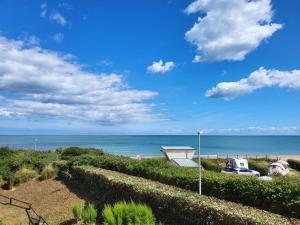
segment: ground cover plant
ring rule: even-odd
[[[260,180],[255,177],[247,177],[234,175],[230,175],[209,171],[204,171],[202,178],[202,188],[203,194],[240,203],[251,206],[257,207],[269,211],[282,214],[287,216],[300,218],[300,180],[287,177],[281,177],[275,178],[271,181],[264,181]],[[167,184],[194,191],[198,191],[198,175],[197,170],[190,168],[185,168],[169,165],[162,159],[153,159],[135,160],[127,157],[107,155],[107,154],[99,156],[83,154],[75,157],[69,161],[69,165],[90,165],[106,169],[113,170],[158,181]]]
[[[254,224],[256,225],[261,224],[267,225],[276,224],[296,224],[300,222],[295,219],[289,219],[272,213],[211,197],[205,196],[200,196],[196,193],[158,182],[109,170],[87,166],[74,166],[70,167],[62,162],[56,164],[61,168],[61,176],[69,183],[81,189],[85,192],[89,192],[97,202],[103,202],[113,204],[121,200],[140,202],[145,203],[151,207],[157,217],[165,224],[179,225],[180,224],[190,225],[203,224],[226,224],[234,225],[245,224],[249,225]],[[64,171],[71,174],[66,177]]]

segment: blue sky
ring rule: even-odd
[[[300,69],[299,65],[300,51],[299,2],[291,0],[282,1],[274,0],[243,1],[239,0],[208,0],[184,1],[180,0],[130,1],[32,1],[2,0],[0,7],[0,134],[193,134],[198,129],[202,129],[209,134],[300,134]]]

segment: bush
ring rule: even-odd
[[[93,205],[89,203],[86,208],[82,210],[82,218],[85,225],[91,225],[95,224],[97,215],[97,211]]]
[[[262,176],[267,176],[268,174],[268,165],[264,164],[263,162],[259,162],[252,160],[248,160],[248,164],[250,169],[255,170],[261,173],[259,174]]]
[[[221,172],[222,170],[222,168],[218,163],[211,160],[205,159],[201,159],[201,164],[204,168],[204,169],[217,172]]]
[[[1,175],[0,178],[0,189],[5,183],[5,182],[3,178],[2,177]]]
[[[34,170],[23,167],[24,168],[22,168],[16,172],[14,176],[15,180],[15,184],[18,184],[26,182],[38,176],[38,173]]]
[[[74,217],[76,220],[78,222],[82,220],[82,212],[83,210],[80,204],[76,204],[73,208],[73,213]]]
[[[44,180],[56,177],[58,173],[58,170],[51,165],[46,166],[43,170],[42,170],[40,178],[42,180]]]
[[[68,160],[72,158],[73,157],[79,156],[84,154],[97,155],[102,155],[104,154],[102,150],[91,148],[87,148],[73,147],[69,147],[64,149],[61,151],[61,159],[66,160]]]
[[[300,161],[299,160],[289,159],[286,161],[288,162],[290,167],[298,171],[300,171]]]
[[[247,205],[257,207],[269,211],[289,216],[300,218],[300,180],[284,177],[279,177],[270,181],[266,181],[260,180],[255,177],[250,177],[231,175],[209,171],[204,171],[202,178],[202,192],[204,195],[213,196],[218,198],[241,203]],[[136,160],[126,157],[106,155],[100,156],[95,156],[83,155],[75,158],[69,163],[72,165],[90,165],[110,170],[113,170],[158,181],[167,184],[194,191],[198,191],[198,174],[196,169],[192,168],[186,168],[169,165],[162,159],[156,159]]]
[[[69,169],[72,175],[71,183],[86,193],[88,193],[96,199],[111,204],[121,200],[143,202],[150,206],[154,211],[155,215],[163,222],[167,224],[178,225],[191,225],[206,224],[215,225],[219,224],[230,225],[240,225],[244,224],[251,225],[277,225],[298,224],[300,221],[295,219],[288,219],[279,215],[253,208],[244,206],[240,204],[229,202],[211,197],[204,196],[200,196],[196,193],[142,178],[102,169],[98,169],[94,167],[76,166]],[[101,193],[101,198],[98,194]]]
[[[120,202],[116,202],[113,206],[110,205],[106,205],[102,213],[104,222],[103,225],[120,225],[118,224],[127,225],[155,225],[155,218],[152,212],[151,208],[150,208],[144,204],[137,204],[133,202],[127,203],[124,201]]]

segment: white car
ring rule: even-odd
[[[258,176],[259,178],[260,174],[258,171],[252,170],[245,168],[231,168],[227,167],[222,170],[223,173],[234,174],[249,176]]]

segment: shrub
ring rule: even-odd
[[[23,167],[24,168],[22,168],[16,172],[14,176],[15,180],[15,184],[23,183],[28,181],[38,176],[38,173],[34,170]]]
[[[218,163],[211,160],[205,159],[201,159],[201,164],[204,168],[204,169],[217,172],[221,172],[222,170],[222,168]]]
[[[7,181],[5,185],[4,186],[5,189],[10,190],[12,189],[15,184],[15,178],[13,174],[12,174],[7,177]]]
[[[97,215],[97,211],[93,205],[89,203],[86,208],[82,210],[82,218],[85,225],[91,225],[95,224]]]
[[[259,162],[252,160],[248,160],[248,164],[250,169],[255,170],[261,173],[259,174],[262,176],[267,176],[268,174],[268,165],[264,164],[263,162]]]
[[[42,180],[44,180],[56,177],[58,173],[58,170],[51,165],[46,166],[43,170],[42,170],[40,178]]]
[[[203,194],[256,207],[285,215],[300,218],[300,180],[284,177],[279,177],[270,182],[266,181],[260,180],[255,177],[250,177],[231,175],[209,171],[204,171],[202,178],[202,190]],[[95,156],[83,155],[75,158],[69,163],[72,165],[91,165],[93,166],[125,173],[150,179],[182,188],[194,191],[198,191],[198,172],[193,168],[186,168],[169,165],[161,159],[136,160],[126,157],[106,155],[100,156]]]
[[[102,213],[104,222],[103,225],[120,225],[118,224],[127,225],[133,225],[131,224],[140,225],[155,225],[155,218],[152,212],[151,208],[150,208],[144,204],[137,204],[133,202],[127,203],[124,201],[120,202],[116,202],[113,206],[109,205],[106,205]]]
[[[289,159],[286,161],[288,162],[290,167],[298,171],[300,171],[300,161],[299,160]]]
[[[3,178],[2,177],[1,175],[0,178],[0,189],[5,183],[5,182]]]
[[[61,151],[61,159],[66,160],[73,158],[71,157],[79,156],[84,154],[97,155],[102,155],[104,154],[102,150],[91,148],[87,148],[73,147],[69,147],[64,149]]]
[[[240,225],[244,224],[251,225],[276,225],[298,224],[300,221],[295,219],[288,219],[279,215],[253,208],[244,206],[240,204],[229,202],[204,195],[200,196],[196,193],[142,178],[128,175],[112,171],[83,166],[77,167],[69,168],[72,175],[71,182],[83,191],[88,193],[95,198],[107,203],[113,203],[119,200],[144,202],[152,208],[159,219],[163,222],[167,224],[177,225],[181,224],[190,225],[207,224],[214,225],[220,224],[229,225]],[[101,192],[101,198],[98,197]]]
[[[76,220],[78,222],[82,220],[82,214],[83,210],[80,204],[76,204],[73,208],[73,213],[74,217]]]

